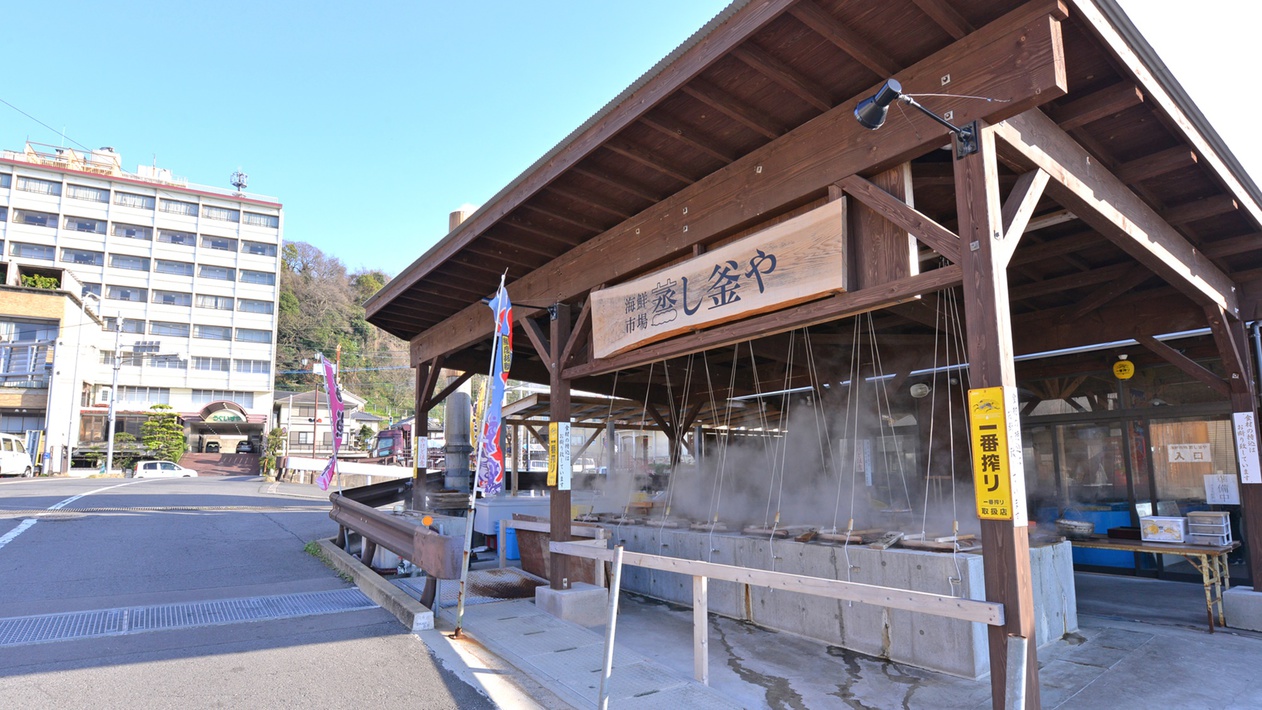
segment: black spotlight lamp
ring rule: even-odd
[[[875,95],[860,102],[854,111],[856,119],[861,125],[870,130],[877,130],[884,124],[890,104],[898,100],[917,109],[949,130],[955,138],[956,159],[979,151],[976,122],[964,127],[956,126],[923,106],[911,96],[903,93],[901,85],[896,79],[891,78],[886,81]]]

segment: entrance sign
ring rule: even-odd
[[[1248,484],[1262,484],[1262,466],[1259,462],[1259,455],[1256,431],[1255,414],[1251,412],[1233,412],[1233,424],[1235,432],[1235,442],[1241,482]]]
[[[1211,445],[1207,443],[1198,443],[1194,444],[1168,444],[1168,463],[1212,463]]]
[[[211,422],[242,422],[246,420],[239,414],[235,412],[226,410],[220,410],[209,415],[205,420]]]
[[[978,515],[981,519],[1012,520],[1015,527],[1027,526],[1024,471],[1021,444],[1019,410],[1016,389],[1011,387],[969,389],[969,415],[972,444],[975,495]]]
[[[594,354],[598,359],[686,332],[767,312],[846,290],[845,200],[838,200],[647,276],[591,293]]]
[[[571,452],[571,422],[551,422],[549,426],[548,449],[549,453],[547,482],[549,486],[556,486],[558,490],[571,490],[572,471]]]

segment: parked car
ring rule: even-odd
[[[0,434],[0,475],[19,475],[25,477],[32,477],[34,470],[31,458],[25,447],[25,443],[21,437],[11,434]]]
[[[220,443],[217,441],[210,441],[205,443],[204,450],[205,453],[220,453],[221,447]]]
[[[237,443],[235,451],[239,454],[246,454],[254,452],[254,448],[251,442],[247,440],[244,440]]]
[[[197,471],[183,467],[173,462],[167,461],[140,461],[136,464],[133,478],[157,478],[198,477]]]

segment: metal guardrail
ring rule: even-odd
[[[329,515],[340,527],[338,543],[345,550],[348,545],[348,531],[359,534],[364,541],[360,559],[370,566],[377,546],[381,546],[422,569],[433,579],[456,579],[460,577],[464,538],[441,534],[421,524],[419,520],[378,510],[336,492],[329,496],[332,507]]]

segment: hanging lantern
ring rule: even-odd
[[[1127,380],[1133,377],[1136,369],[1134,364],[1127,359],[1128,355],[1120,355],[1118,361],[1113,364],[1112,371],[1115,377],[1120,380]]]

